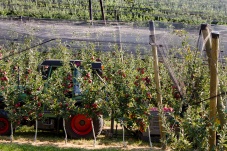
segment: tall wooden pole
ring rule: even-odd
[[[157,97],[158,104],[159,108],[161,106],[162,108],[162,99],[161,90],[160,79],[159,72],[158,57],[156,41],[155,36],[155,31],[154,22],[152,21],[149,22],[150,38],[150,45],[152,46],[153,60],[154,58],[153,64],[154,66],[155,80],[156,87]],[[159,114],[159,123],[160,133],[161,139],[162,139],[164,143],[166,139],[165,136],[164,127],[162,125],[162,116],[163,115]],[[162,144],[164,149],[165,148],[166,148],[165,144]]]
[[[210,76],[212,76],[212,78],[210,82],[210,87],[214,87],[216,89],[217,89],[217,94],[221,93],[212,82],[211,83],[212,79],[217,80],[216,86],[217,85],[218,87],[218,77],[216,78],[214,77],[214,73],[218,74],[216,73],[218,72],[217,68],[218,66],[217,62],[218,63],[217,59],[219,51],[219,33],[215,33],[209,34],[212,32],[210,31],[209,30],[207,24],[202,24],[201,27],[202,34],[205,41],[205,48],[208,59],[208,63],[210,71]],[[221,97],[219,96],[213,98],[218,100],[211,100],[210,104],[211,110],[210,114],[210,118],[211,120],[213,117],[211,116],[215,116],[214,118],[218,118],[217,117],[216,113],[218,113],[218,117],[220,121],[221,126],[222,130],[225,124],[226,124],[226,120],[224,110],[223,101]],[[209,139],[210,146],[215,145],[216,145],[216,136],[216,132],[210,131],[211,138]],[[214,88],[210,88],[210,97],[215,96],[215,95],[211,93],[216,93],[216,90],[214,90],[212,89]],[[211,37],[212,35],[212,39],[211,41]],[[215,60],[216,62],[216,64],[215,65]],[[215,108],[215,110],[212,109]],[[215,140],[213,139],[214,137],[215,139]],[[212,149],[212,148],[213,147],[209,148]],[[212,58],[214,57],[215,59]],[[213,92],[211,91],[215,91]],[[215,106],[216,104],[216,108]],[[217,56],[214,56],[215,55]],[[215,111],[216,110],[218,111]],[[216,119],[213,119],[214,120]]]
[[[206,53],[208,57],[208,64],[210,68],[211,64],[210,66],[211,62],[211,41],[210,32],[208,28],[208,25],[206,24],[201,24],[201,30],[205,41],[206,38],[207,40],[205,42],[205,47]],[[223,101],[220,95],[217,98],[217,107],[218,117],[220,121],[221,127],[223,129],[227,122],[225,115],[225,110],[224,112],[225,108],[223,102]],[[218,94],[223,91],[221,87],[220,90],[218,88]],[[219,80],[218,81],[219,83]]]
[[[219,42],[219,33],[217,32],[213,32],[211,33],[212,39],[212,47],[211,56],[210,73],[211,71],[210,78],[210,113],[209,117],[211,122],[214,124],[217,117],[217,97],[215,97],[218,93],[218,78],[217,74],[218,70],[218,60]],[[216,144],[216,132],[214,129],[210,128],[209,130],[210,138],[209,136],[209,141],[210,149],[208,150],[213,150]]]

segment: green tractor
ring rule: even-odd
[[[95,134],[96,136],[100,134],[102,130],[103,126],[103,120],[102,116],[97,116],[92,118],[92,119],[83,114],[76,114],[78,115],[73,115],[67,120],[66,121],[65,125],[66,131],[69,137],[74,139],[83,138],[92,138],[93,136],[92,124],[91,119],[93,122]],[[45,120],[40,120],[39,119],[37,128],[40,130],[53,131],[57,131],[57,132],[62,129],[63,129],[63,119],[58,117],[48,110],[48,108],[43,107],[43,116]],[[71,66],[71,72],[73,76],[73,90],[68,92],[65,96],[71,98],[75,101],[75,106],[82,107],[83,107],[83,103],[82,99],[83,97],[83,93],[80,89],[80,85],[76,78],[81,75],[79,69],[73,66]],[[63,65],[63,61],[61,60],[46,60],[42,62],[38,68],[43,77],[43,80],[46,80],[51,77],[52,73],[59,67]],[[5,108],[4,99],[3,97],[0,97],[0,135],[9,135],[11,131],[10,125],[10,121],[8,120],[7,113],[4,109]],[[90,64],[93,72],[97,74],[101,74],[102,72],[102,66],[101,62],[95,62]],[[33,126],[34,125],[35,127],[35,121],[27,121],[24,117],[22,122],[21,120],[21,125]],[[80,65],[82,70],[84,68],[81,66],[82,62],[81,60],[70,60],[70,64],[78,65]]]

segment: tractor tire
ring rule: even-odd
[[[92,128],[91,119],[86,117],[86,116],[82,114],[72,116],[70,119],[67,120],[65,125],[67,134],[70,137],[68,138],[77,139],[92,139],[93,137],[93,132]],[[95,136],[99,135],[101,133],[103,126],[103,118],[101,117],[95,116],[97,117],[93,118],[93,122],[95,134]]]
[[[8,119],[7,114],[4,110],[0,110],[0,135],[10,135],[11,133],[11,126],[9,125],[11,125]]]

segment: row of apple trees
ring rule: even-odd
[[[176,75],[176,78],[184,85],[183,89],[187,93],[182,101],[163,63],[159,64],[160,79],[161,85],[161,94],[163,98],[163,102],[162,106],[158,106],[156,99],[156,93],[152,53],[148,51],[146,57],[141,57],[139,50],[134,54],[130,54],[116,48],[108,52],[98,52],[94,50],[94,45],[90,44],[84,43],[84,49],[80,50],[76,50],[66,47],[60,41],[57,46],[49,49],[48,53],[43,53],[34,48],[24,52],[18,53],[17,49],[10,51],[3,47],[1,48],[0,73],[1,94],[4,98],[5,103],[12,129],[20,125],[22,117],[29,121],[35,121],[43,119],[43,111],[42,107],[45,106],[55,114],[60,117],[66,120],[77,113],[85,114],[91,117],[95,115],[102,115],[105,117],[114,117],[116,121],[121,122],[127,128],[131,130],[139,130],[142,132],[146,131],[149,123],[151,109],[158,109],[170,112],[173,117],[171,121],[167,120],[162,121],[168,136],[165,143],[177,150],[189,150],[193,149],[208,150],[209,127],[217,129],[220,137],[217,147],[222,148],[226,140],[224,129],[220,130],[218,124],[212,124],[208,117],[208,113],[209,107],[207,99],[209,96],[209,85],[208,68],[204,63],[203,58],[198,57],[198,52],[186,43],[179,49],[173,49],[168,57],[169,64]],[[70,59],[84,60],[82,61],[83,70],[81,76],[77,79],[80,83],[83,96],[83,108],[74,107],[74,101],[65,95],[73,89],[72,80],[74,78],[70,70],[70,64],[68,63]],[[64,63],[62,67],[58,68],[48,80],[43,80],[41,74],[38,69],[40,63],[47,58],[52,59],[61,59]],[[98,75],[91,70],[90,62],[101,62],[104,67],[102,73]],[[222,84],[222,90],[226,91],[226,78],[225,73],[226,68],[222,68],[219,73],[219,78]],[[30,43],[24,43],[22,47],[30,47]],[[181,58],[172,58],[176,54],[180,54]],[[77,69],[77,66],[80,71],[80,66],[74,65]],[[182,108],[183,103],[186,108]]]

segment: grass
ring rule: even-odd
[[[27,150],[39,151],[43,150],[44,151],[82,151],[91,150],[91,149],[74,148],[60,148],[52,146],[36,146],[28,144],[17,144],[13,143],[13,144],[6,143],[2,143],[1,145],[0,143],[0,150],[3,151],[29,151]],[[102,151],[117,151],[120,149],[114,148],[109,148],[107,149],[94,149],[92,150]]]
[[[218,20],[219,24],[226,24],[227,20],[226,15],[227,14],[226,7],[227,6],[224,1],[217,2],[209,0],[206,1],[204,0],[200,2],[196,1],[190,1],[183,0],[179,1],[175,0],[168,0],[170,1],[162,0],[156,1],[152,0],[146,1],[141,1],[130,3],[128,1],[116,0],[106,0],[104,3],[104,7],[106,18],[107,20],[114,21],[118,20],[123,21],[139,21],[156,20],[160,21],[181,22],[191,24],[197,24],[207,22],[213,22],[214,20]],[[0,16],[24,16],[36,18],[41,18],[75,20],[89,20],[88,1],[80,0],[62,0],[57,2],[53,2],[44,0],[40,0],[36,2],[31,0],[10,0],[12,1],[5,0],[0,1]],[[100,10],[99,1],[92,3],[93,12],[93,16],[94,20],[98,20],[102,19]]]

